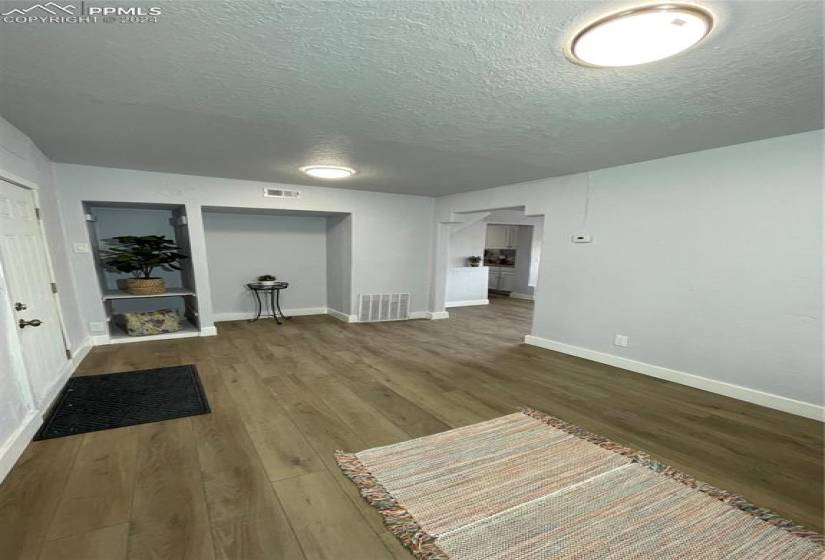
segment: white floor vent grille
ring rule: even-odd
[[[404,320],[409,318],[410,294],[406,293],[396,293],[392,294],[360,294],[358,322],[371,322]]]

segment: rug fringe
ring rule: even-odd
[[[359,489],[361,496],[381,513],[387,527],[413,555],[418,560],[449,560],[449,556],[440,549],[435,542],[435,538],[424,531],[409,512],[396,501],[393,497],[373,475],[355,454],[336,451],[335,458],[337,463],[343,472]]]
[[[809,540],[818,545],[825,546],[825,536],[810,530],[794,522],[783,518],[767,509],[759,507],[749,502],[743,497],[697,480],[689,475],[674,468],[654,460],[646,453],[632,449],[590,432],[581,427],[567,422],[532,408],[525,408],[521,411],[526,415],[579,438],[629,458],[632,461],[652,470],[657,473],[677,481],[775,526],[785,530],[798,537]]]

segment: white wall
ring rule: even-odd
[[[56,179],[60,187],[61,213],[70,243],[87,240],[81,201],[159,202],[185,205],[188,218],[195,280],[197,285],[202,327],[212,327],[209,267],[201,210],[202,206],[293,210],[351,214],[352,280],[349,297],[351,309],[359,293],[410,292],[412,312],[429,311],[432,240],[432,225],[434,202],[433,198],[318,187],[290,186],[301,191],[302,197],[296,200],[262,197],[263,188],[272,184],[248,181],[62,164],[55,164]],[[91,255],[71,254],[71,265],[79,285],[94,285],[95,275]],[[95,290],[82,290],[79,295],[84,321],[104,321],[104,313]],[[352,314],[354,309],[340,311]]]
[[[465,227],[455,227],[450,238],[449,259],[451,267],[465,267],[469,266],[467,258],[470,256],[478,256],[483,258],[484,252],[484,243],[486,232],[486,223],[479,221]]]
[[[816,131],[591,172],[580,174],[438,198],[436,212],[438,223],[459,221],[459,213],[525,205],[527,213],[546,215],[541,266],[531,341],[657,375],[807,415],[820,415],[823,402],[822,239],[823,132]],[[445,226],[437,226],[433,310],[442,309],[447,258]],[[590,244],[571,244],[571,234],[589,232],[595,241]],[[612,345],[615,333],[628,335],[631,343],[625,349]]]
[[[446,307],[453,307],[469,305],[483,305],[488,303],[489,268],[485,266],[473,267],[467,266],[463,267],[450,267],[448,271],[447,284]]]
[[[246,285],[261,274],[273,274],[281,281],[289,282],[289,288],[281,292],[281,307],[287,315],[327,307],[327,251],[326,247],[327,229],[326,218],[210,212],[203,214],[211,289],[213,318],[217,321],[251,317],[255,309],[254,297]]]
[[[449,267],[447,271],[446,288],[446,307],[452,307],[466,305],[482,305],[488,303],[488,268],[483,266],[475,267],[469,267],[468,257],[473,256],[483,257],[486,225],[483,220],[489,213],[485,213],[469,214],[461,217],[466,221],[460,224],[453,225],[450,229],[448,253]]]

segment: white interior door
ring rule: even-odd
[[[0,179],[0,257],[13,310],[14,324],[21,346],[26,370],[38,407],[58,378],[67,360],[63,335],[56,299],[52,289],[50,269],[47,259],[46,247],[37,215],[33,192]]]

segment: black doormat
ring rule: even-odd
[[[165,420],[210,413],[210,408],[194,364],[179,366],[119,373],[74,377],[70,378],[45,422],[33,440],[42,440]]]

